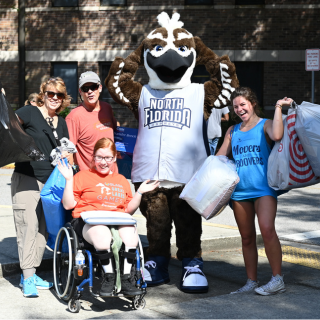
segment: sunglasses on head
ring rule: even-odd
[[[62,93],[58,93],[50,91],[46,91],[48,97],[51,98],[52,98],[56,95],[58,99],[64,99],[65,97],[66,96]]]
[[[56,81],[57,79],[57,77],[52,77],[48,79],[47,82],[48,83],[52,81]]]
[[[89,90],[94,91],[98,89],[100,85],[98,84],[92,84],[94,85],[87,86],[83,86],[81,87],[81,91],[87,93]]]

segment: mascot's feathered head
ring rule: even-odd
[[[138,119],[138,108],[142,84],[133,80],[139,66],[144,66],[149,76],[149,86],[154,89],[165,90],[171,90],[184,88],[191,84],[191,76],[196,65],[204,65],[209,75],[209,79],[204,84],[205,96],[204,105],[205,117],[208,117],[212,108],[222,108],[228,104],[232,91],[239,85],[234,64],[230,60],[228,56],[224,55],[220,57],[204,44],[200,38],[183,29],[183,22],[179,21],[180,15],[174,12],[171,19],[165,11],[157,16],[160,27],[154,30],[144,39],[137,49],[132,52],[127,58],[116,57],[111,66],[108,76],[104,81],[113,99],[117,102],[130,108]]]
[[[179,21],[180,15],[174,12],[171,19],[166,12],[162,12],[157,18],[161,27],[152,31],[143,42],[144,50],[144,65],[149,76],[149,86],[155,89],[174,89],[186,87],[191,83],[191,76],[196,63],[196,59],[195,42],[192,34],[183,28],[183,22]]]

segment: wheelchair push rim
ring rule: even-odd
[[[66,226],[61,228],[58,233],[56,240],[54,249],[53,266],[54,280],[55,290],[59,298],[67,301],[71,299],[76,289],[76,285],[75,280],[73,274],[73,253],[77,251],[77,237],[71,225],[67,224]],[[66,240],[66,243],[68,252],[63,252],[63,245]]]

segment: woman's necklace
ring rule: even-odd
[[[39,109],[45,120],[46,120],[50,127],[53,126],[54,122],[55,119],[54,119],[56,115],[53,115],[52,117],[49,115],[47,110],[45,109],[43,108],[45,107],[40,107]]]
[[[241,127],[242,129],[245,128],[249,128],[257,124],[260,119],[259,116],[256,121],[255,120],[252,124],[248,125],[246,125],[244,126],[242,122]]]

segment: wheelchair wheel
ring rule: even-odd
[[[133,307],[136,310],[141,310],[145,308],[146,304],[146,302],[144,298],[140,296],[135,296],[132,301]]]
[[[54,283],[56,292],[59,298],[63,299],[65,301],[69,301],[73,296],[75,292],[76,288],[76,280],[73,274],[74,256],[77,251],[78,245],[78,241],[77,236],[69,222],[65,226],[60,229],[56,239],[54,251],[53,265],[54,279]]]
[[[79,300],[76,300],[73,299],[69,300],[68,304],[68,308],[70,312],[75,313],[79,313],[80,309],[81,309],[81,305]]]

